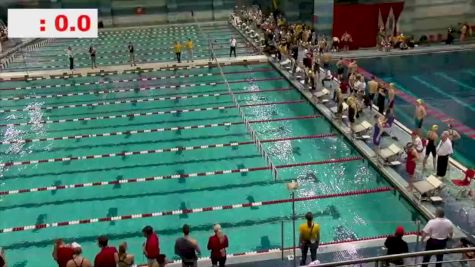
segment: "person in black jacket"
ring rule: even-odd
[[[386,241],[385,241],[384,245],[387,249],[387,255],[392,255],[397,254],[408,253],[408,247],[407,243],[401,238],[404,236],[404,229],[402,226],[398,226],[400,227],[397,227],[394,235],[392,236],[387,237]],[[397,259],[390,261],[390,262],[396,265],[404,265],[404,260],[402,259]]]

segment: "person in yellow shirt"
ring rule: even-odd
[[[174,47],[174,49],[178,63],[181,63],[181,54],[182,46],[180,42],[176,41]]]
[[[191,39],[187,39],[189,40],[185,43],[186,50],[187,48],[188,55],[187,62],[190,62],[191,59],[191,62],[194,62],[193,57],[193,43]]]
[[[319,224],[313,222],[313,214],[309,211],[305,216],[307,222],[300,225],[299,229],[300,233],[299,241],[302,254],[300,265],[306,265],[307,254],[309,249],[311,254],[311,260],[312,262],[316,260],[317,252],[320,240],[320,228]]]

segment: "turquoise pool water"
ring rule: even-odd
[[[152,73],[24,82],[0,82],[2,102],[0,159],[1,163],[75,157],[82,160],[26,164],[1,169],[0,191],[118,180],[123,179],[260,167],[267,166],[254,144],[182,151],[121,156],[117,153],[251,141],[237,110],[233,108],[194,111],[157,115],[146,115],[150,112],[217,107],[234,105],[216,69],[194,68],[190,70],[162,71]],[[280,168],[276,182],[268,170],[141,182],[4,195],[0,199],[0,229],[30,225],[116,216],[210,207],[290,198],[285,184],[295,178],[300,185],[295,197],[305,197],[387,187],[389,183],[364,160],[356,160],[348,162]],[[173,251],[174,240],[181,235],[181,227],[185,222],[191,225],[193,235],[204,249],[213,224],[220,223],[231,241],[228,253],[233,253],[280,247],[281,221],[285,223],[285,247],[291,246],[291,203],[157,217],[90,223],[15,232],[0,233],[0,246],[5,248],[11,265],[28,267],[54,265],[50,255],[54,239],[63,238],[68,242],[76,241],[82,245],[86,257],[93,259],[98,250],[95,240],[100,234],[107,234],[113,246],[125,240],[140,264],[146,262],[141,253],[142,236],[140,231],[146,225],[152,225],[160,235],[162,251],[170,258],[174,258]],[[334,133],[332,137],[300,139],[278,142],[269,141],[262,144],[277,166],[359,156],[358,152],[343,138],[318,113],[283,77],[267,63],[244,66],[227,66],[223,69],[240,104],[254,107],[242,107],[246,117],[253,122],[251,126],[262,140]],[[392,233],[397,225],[403,225],[407,231],[415,231],[414,219],[425,220],[395,191],[296,202],[296,210],[300,224],[306,211],[312,211],[321,225],[323,242],[371,237]],[[225,123],[236,122],[232,125],[177,130],[169,128]],[[156,99],[161,97],[165,99],[135,103],[111,103],[117,101]],[[169,130],[116,135],[126,132],[164,128]],[[108,158],[96,158],[87,156],[116,153]],[[109,117],[134,113],[145,113],[134,117]],[[110,104],[82,107],[81,104],[108,103]],[[76,118],[94,118],[89,121],[70,121]],[[187,85],[170,89],[171,84]],[[110,83],[93,84],[101,79]],[[44,86],[57,84],[63,86],[48,88]],[[54,137],[65,140],[43,140]],[[205,94],[221,94],[217,96],[202,96]],[[184,74],[194,74],[189,77],[179,77]]]
[[[457,129],[462,135],[462,139],[456,142],[455,146],[456,152],[453,157],[469,167],[475,167],[475,117],[475,50],[459,52],[438,53],[419,55],[377,58],[371,59],[359,59],[359,65],[379,77],[389,82],[394,82],[403,93],[416,98],[424,99],[429,108],[441,112],[445,118],[429,117],[424,125],[426,130],[433,124],[439,124],[441,130],[445,130],[447,124],[441,120],[453,118],[460,122],[455,122]],[[412,115],[415,107],[400,97],[396,97],[396,118],[406,125],[412,127],[413,123]]]
[[[217,57],[229,56],[229,40],[233,36],[238,40],[237,55],[249,55],[255,53],[242,36],[228,24],[205,24],[200,26],[195,25],[163,26],[103,31],[99,32],[99,39],[53,39],[45,46],[33,51],[18,53],[13,62],[9,64],[4,71],[42,70],[49,69],[69,69],[69,62],[66,53],[68,46],[72,47],[75,58],[75,68],[91,67],[91,63],[88,50],[90,45],[94,45],[97,49],[96,60],[98,66],[120,65],[129,64],[128,52],[127,47],[130,41],[134,44],[137,64],[143,63],[175,61],[176,57],[172,48],[177,40],[182,43],[191,38],[194,44],[194,59],[209,59],[208,38],[216,42],[214,49]],[[187,61],[187,51],[183,48],[182,61]]]

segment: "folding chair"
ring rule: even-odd
[[[472,195],[471,186],[470,188],[471,182],[471,181],[475,179],[475,170],[469,169],[465,170],[465,175],[464,179],[452,179],[452,183],[457,187],[461,187],[456,196],[456,198],[457,198],[464,195],[468,196]]]

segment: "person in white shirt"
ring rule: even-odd
[[[229,57],[231,57],[234,52],[234,57],[236,57],[236,49],[237,41],[235,37],[233,36],[230,41],[230,50]]]
[[[442,133],[441,139],[436,149],[437,155],[437,171],[436,175],[440,177],[444,177],[446,174],[448,163],[449,157],[453,152],[452,143],[449,137],[449,133],[447,131]]]
[[[67,50],[67,54],[69,61],[69,67],[71,71],[74,69],[74,57],[73,52],[71,47],[69,46]]]
[[[424,148],[423,143],[421,139],[417,133],[418,132],[413,131],[411,134],[412,142],[416,150],[420,155],[423,152]]]
[[[366,84],[363,76],[361,75],[357,77],[357,81],[355,83],[355,88],[357,95],[357,96],[362,97],[365,95],[366,88]]]
[[[426,251],[435,250],[446,249],[448,239],[453,238],[453,225],[451,221],[445,218],[445,214],[443,209],[439,208],[435,211],[436,218],[429,221],[423,229],[422,234],[422,241],[427,237],[429,237],[426,244]],[[421,267],[427,267],[430,260],[432,256],[424,256],[423,261]],[[439,254],[441,255],[436,255],[437,262],[443,261],[443,254]],[[442,267],[442,263],[437,263],[435,267]]]

